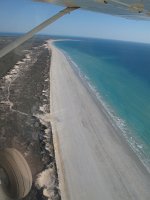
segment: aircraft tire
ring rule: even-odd
[[[20,152],[13,148],[8,148],[0,151],[0,166],[5,172],[8,178],[8,183],[4,188],[8,196],[14,199],[21,199],[25,197],[29,192],[32,186],[32,176],[31,171],[25,159],[21,154]]]

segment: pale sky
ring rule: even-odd
[[[111,39],[123,40],[132,41],[136,41],[150,43],[150,21],[138,21],[125,19],[120,17],[116,17],[109,15],[99,13],[80,10],[77,10],[72,13],[65,16],[61,19],[39,33],[44,33],[52,35],[65,35],[74,36],[93,37]],[[34,2],[30,0],[0,0],[0,32],[26,32],[43,21],[62,9],[62,7],[57,6],[47,3]]]

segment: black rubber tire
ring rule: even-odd
[[[7,186],[6,191],[8,196],[14,199],[21,199],[25,197],[29,192],[31,188],[32,184],[32,176],[31,171],[25,159],[21,154],[20,152],[13,148],[6,148],[8,149],[1,150],[0,153],[0,165],[4,170],[8,177],[9,182]]]

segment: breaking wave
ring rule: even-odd
[[[113,108],[107,103],[106,102],[101,94],[101,92],[94,86],[89,77],[82,72],[80,68],[72,59],[68,54],[67,52],[61,49],[61,51],[65,56],[75,72],[79,77],[88,90],[89,90],[102,106],[103,107],[103,111],[111,123],[112,125],[116,130],[116,131],[121,133],[120,135],[124,137],[124,138],[135,153],[150,173],[150,160],[148,156],[145,152],[144,147],[145,144],[134,134],[133,130],[130,129],[127,124],[126,121],[119,117]]]

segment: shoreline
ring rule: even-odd
[[[126,132],[128,129],[124,131],[117,123],[114,118],[114,117],[117,118],[119,117],[117,115],[113,115],[109,109],[110,109],[109,106],[108,106],[92,84],[89,80],[88,81],[82,72],[81,72],[79,68],[76,64],[66,52],[58,48],[63,54],[66,58],[73,70],[75,74],[79,80],[84,86],[88,92],[89,94],[93,99],[93,100],[99,109],[104,115],[108,121],[109,121],[116,131],[117,134],[122,138],[123,142],[127,143],[127,144],[131,150],[136,156],[149,173],[150,173],[150,165],[147,164],[145,158],[144,154],[141,155],[141,151],[139,155],[139,149],[136,147],[139,145],[143,145],[134,138],[134,141],[133,141],[135,145],[132,144],[130,140],[131,135],[126,133]],[[53,42],[55,42],[53,39],[52,44],[57,48]],[[61,40],[56,40],[56,42],[58,41],[64,41],[63,39]],[[122,121],[123,121],[120,117],[119,119]],[[96,94],[98,93],[98,95]]]
[[[99,185],[103,184],[103,199],[120,199],[141,199],[139,191],[137,189],[141,181],[141,186],[144,180],[144,185],[147,185],[145,189],[143,188],[143,194],[142,199],[148,199],[150,194],[148,190],[148,186],[150,182],[150,175],[143,164],[139,159],[137,155],[133,151],[123,136],[121,135],[120,130],[116,130],[108,118],[110,118],[101,104],[92,92],[90,91],[85,82],[77,73],[76,75],[75,69],[70,69],[68,68],[70,64],[69,64],[67,59],[62,52],[55,47],[51,41],[52,54],[52,58],[60,57],[56,65],[60,64],[68,70],[69,78],[65,73],[67,79],[71,81],[70,76],[74,81],[74,83],[78,84],[77,87],[80,93],[78,97],[80,98],[80,95],[85,95],[85,100],[89,99],[88,100],[87,107],[89,106],[89,110],[87,109],[80,113],[83,117],[85,121],[80,125],[78,131],[84,132],[80,135],[88,142],[82,141],[80,142],[84,149],[84,143],[85,145],[85,149],[90,152],[88,153],[93,155],[89,163],[94,159],[95,165],[90,164],[89,168],[93,169],[96,168],[99,172],[97,175],[100,177],[94,177],[96,178]],[[75,192],[72,190],[79,190],[79,188],[73,189],[72,186],[74,184],[67,175],[67,169],[71,166],[75,168],[72,164],[73,160],[67,160],[69,164],[63,163],[64,167],[61,173],[60,179],[64,179],[68,181],[62,183],[63,189],[63,193],[68,192],[70,196],[65,199],[80,199],[81,196],[75,195],[79,198],[74,198]],[[59,155],[63,161],[69,158],[65,151],[65,146],[63,150],[64,139],[60,136],[61,130],[59,127],[60,126],[57,120],[51,120],[54,121],[52,124],[52,130],[54,127],[54,136],[57,131],[57,136],[59,140],[59,145],[60,150]],[[55,117],[59,118],[60,117],[59,113],[53,114],[54,110],[58,107],[56,104],[61,104],[61,101],[58,100],[53,104],[54,99],[51,95],[51,100],[52,104],[51,106],[52,110],[51,117]],[[69,98],[76,103],[76,109],[83,109],[76,100],[74,96]],[[65,128],[69,128],[69,122],[63,122],[63,117],[61,127],[67,131],[69,131]],[[115,182],[114,188],[115,186],[119,191],[114,192],[114,190],[110,184],[110,182]],[[99,197],[95,195],[100,193],[96,185],[94,189],[95,194],[94,197]],[[82,193],[82,199],[86,199],[88,197],[83,191],[79,191]],[[88,120],[84,115],[91,111],[91,116]],[[92,188],[86,186],[84,189],[88,192],[89,191],[93,192]],[[76,152],[72,152],[73,156],[80,158],[81,156]],[[81,122],[76,120],[77,121],[72,124],[76,127]],[[53,69],[56,64],[56,60],[53,60],[52,65]],[[98,159],[102,159],[104,163],[100,164],[98,163]],[[76,87],[72,80],[72,87],[75,91]],[[69,91],[71,87],[65,92],[75,95],[77,95]],[[64,113],[62,110],[62,118],[64,115],[68,115],[68,111]],[[86,163],[82,162],[82,167],[87,168]],[[104,191],[107,187],[112,189],[108,190],[108,194]],[[128,188],[126,196],[121,194],[125,193],[125,188]],[[56,70],[52,69],[55,72],[55,76],[51,73],[53,79],[53,77],[57,76]],[[61,86],[57,85],[59,94]],[[61,162],[59,162],[57,167],[61,168]],[[73,142],[72,139],[69,139],[67,145],[69,145],[69,142]],[[114,177],[113,179],[105,174],[106,173]],[[51,87],[51,93],[54,93],[54,89]],[[87,119],[92,125],[87,124],[86,121]],[[107,165],[108,163],[113,166],[109,168]],[[116,168],[119,172],[118,174],[114,171]],[[87,179],[85,176],[82,180],[83,182]],[[136,186],[131,185],[135,182],[140,182],[135,184]],[[95,142],[93,137],[95,130]],[[67,137],[69,138],[69,134],[72,132],[68,132]],[[76,110],[72,110],[75,114],[76,116]],[[122,181],[116,180],[120,177]],[[72,109],[74,109],[74,105],[72,103]],[[84,151],[84,156],[88,155]],[[95,150],[95,144],[98,147]],[[135,197],[137,193],[139,198]],[[101,118],[99,121],[96,117]],[[103,128],[102,132],[99,127]],[[98,157],[101,155],[103,159]],[[82,171],[80,167],[78,170]],[[71,169],[73,174],[75,172]],[[132,176],[135,174],[136,178]],[[93,172],[93,175],[97,174]],[[92,115],[95,113],[96,116]],[[124,163],[125,166],[121,165]],[[97,119],[97,125],[95,121],[96,121]],[[106,150],[104,152],[103,148]],[[101,174],[101,169],[103,173]],[[55,98],[55,94],[53,94]],[[93,114],[92,112],[95,110]],[[106,170],[104,169],[106,166]],[[134,167],[136,168],[134,171]],[[98,175],[99,173],[102,175]],[[130,177],[128,176],[130,173]],[[100,178],[102,179],[100,182]],[[123,183],[123,185],[119,185]],[[131,193],[135,193],[134,195]],[[92,143],[91,138],[93,141]],[[105,155],[107,158],[106,160]]]

